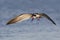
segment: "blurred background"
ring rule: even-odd
[[[0,40],[60,40],[60,0],[0,0]],[[6,24],[9,20],[23,13],[45,13],[51,17],[55,22],[57,25],[52,24],[50,21],[45,18],[40,19],[39,23],[39,25],[37,20],[35,20],[32,22],[31,23],[31,19],[21,22],[15,23],[16,24],[6,25]]]

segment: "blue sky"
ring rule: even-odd
[[[0,40],[11,40],[9,39],[14,40],[20,40],[18,39],[23,40],[29,40],[27,39],[32,40],[60,40],[60,0],[0,0]],[[41,13],[45,13],[51,17],[56,23],[57,25],[56,26],[51,23],[51,22],[44,18],[41,19],[39,24],[38,25],[36,20],[34,20],[31,24],[31,21],[29,20],[23,22],[10,25],[6,25],[7,21],[8,21],[18,15],[24,13],[35,13],[36,12]]]

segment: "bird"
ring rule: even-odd
[[[13,24],[17,22],[21,22],[27,20],[31,18],[33,22],[34,19],[38,19],[39,21],[39,19],[44,17],[48,19],[50,21],[55,25],[57,24],[46,14],[44,13],[23,13],[10,20],[6,23],[6,25]]]

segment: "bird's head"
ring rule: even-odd
[[[39,18],[41,16],[37,13],[34,13],[33,16],[33,18]]]
[[[36,15],[34,14],[32,14],[32,18],[36,18]]]
[[[34,17],[38,18],[41,16],[37,13],[33,14],[37,16]]]

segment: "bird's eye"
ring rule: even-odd
[[[37,15],[33,14],[31,15],[35,16]]]

